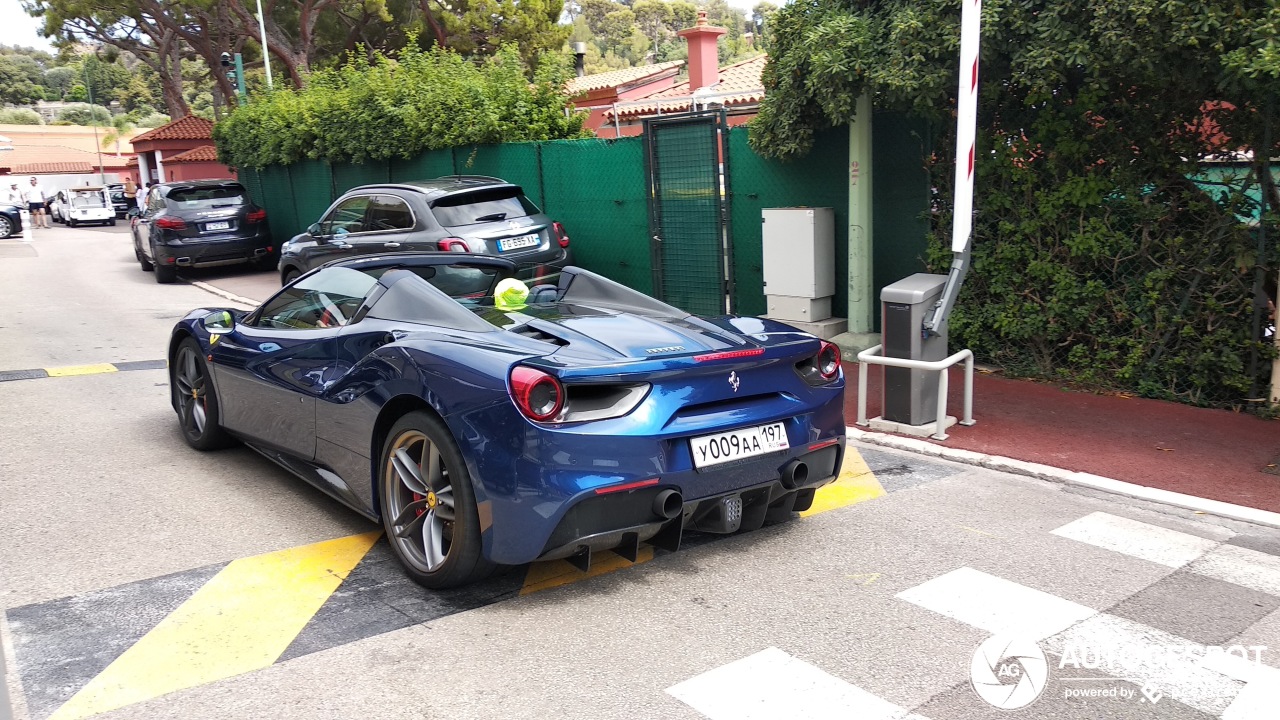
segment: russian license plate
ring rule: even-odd
[[[516,237],[503,239],[498,242],[499,250],[504,252],[510,250],[536,246],[540,244],[540,239],[537,233]]]
[[[228,221],[222,221],[220,222],[212,222],[206,223],[205,228],[207,230],[226,230],[231,227],[231,223]]]
[[[770,424],[699,437],[691,438],[690,444],[696,469],[754,456],[761,455],[790,448],[783,423],[778,422]]]

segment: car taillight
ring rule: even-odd
[[[826,341],[822,341],[819,352],[816,357],[815,364],[822,378],[826,380],[831,380],[836,378],[840,369],[840,360],[841,354],[839,348],[835,345]]]
[[[158,228],[173,230],[182,230],[186,229],[187,225],[185,221],[179,218],[165,216],[155,219],[155,224]]]
[[[537,422],[545,422],[557,416],[562,408],[564,400],[564,389],[556,378],[540,370],[524,366],[517,366],[512,369],[510,377],[511,393],[516,405],[524,416]]]
[[[455,252],[470,252],[469,248],[466,243],[462,238],[454,237],[448,237],[438,241],[437,246],[440,251]]]
[[[266,214],[265,210],[260,209],[258,210],[252,211],[247,214],[247,221],[251,223],[259,223],[266,220]]]
[[[557,237],[560,248],[567,248],[570,243],[570,239],[561,223],[557,221],[552,224],[553,229]]]

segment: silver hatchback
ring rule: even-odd
[[[279,270],[283,283],[332,260],[388,252],[418,251],[483,253],[507,258],[517,263],[522,277],[546,277],[571,264],[569,238],[562,225],[543,214],[520,187],[497,178],[482,176],[450,176],[430,180],[393,184],[364,185],[348,191],[335,201],[317,222],[282,246]]]

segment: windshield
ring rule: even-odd
[[[245,204],[247,200],[245,188],[236,182],[219,185],[195,187],[178,187],[171,189],[167,196],[169,208],[180,209],[229,207]]]
[[[527,199],[518,187],[498,187],[454,194],[436,200],[432,205],[437,222],[446,227],[453,227],[508,220],[539,213],[537,206]]]

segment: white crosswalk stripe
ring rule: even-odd
[[[1190,565],[1188,569],[1193,572],[1224,581],[1270,594],[1280,596],[1280,557],[1271,555],[1246,548],[1223,544],[1211,551]]]
[[[1280,670],[1232,654],[1210,653],[1185,638],[969,567],[961,567],[897,593],[896,598],[995,635],[1010,635],[1035,639],[1051,657],[1051,677],[1074,684],[1099,682],[1098,674],[1131,682],[1148,691],[1224,720],[1257,720],[1276,717],[1280,703]],[[852,718],[863,720],[926,720],[908,710],[774,647],[710,670],[671,687],[665,691],[712,720],[758,720]],[[1226,543],[1234,532],[1208,525],[1197,535],[1096,511],[1051,531],[1054,535],[1177,570],[1194,573],[1280,597],[1280,557]]]
[[[1180,568],[1196,560],[1217,546],[1220,542],[1103,512],[1095,512],[1053,530],[1051,534],[1085,543],[1133,557],[1146,560],[1171,568]]]
[[[712,720],[787,720],[797,718],[808,720],[927,720],[828,673],[777,648],[770,647],[752,655],[713,669],[671,687],[665,691]]]
[[[1095,610],[1050,594],[967,567],[963,567],[897,594],[898,598],[995,634],[1013,634],[1040,640],[1055,634],[1095,614]]]

